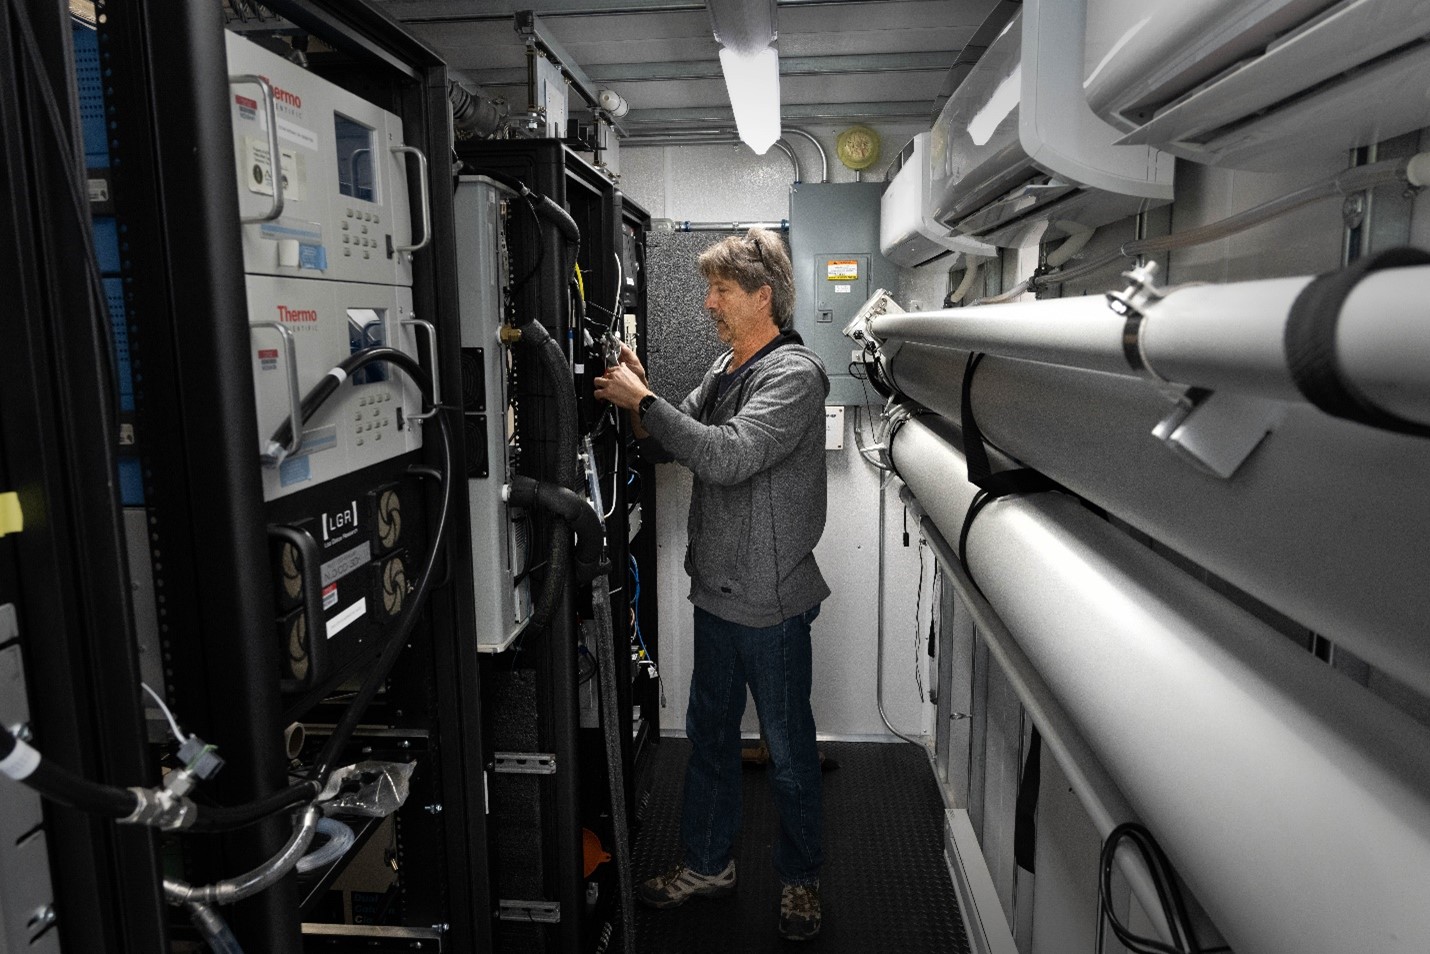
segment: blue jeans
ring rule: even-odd
[[[695,612],[694,663],[685,728],[692,747],[686,775],[681,830],[686,866],[699,874],[717,874],[728,864],[741,817],[742,771],[740,726],[749,684],[772,759],[771,780],[781,827],[773,852],[774,869],[783,883],[805,883],[817,880],[821,863],[822,779],[810,700],[812,677],[810,625],[819,612],[819,606],[769,627],[755,628],[730,622],[696,607]]]

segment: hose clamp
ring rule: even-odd
[[[1140,376],[1162,385],[1171,383],[1154,371],[1147,359],[1141,335],[1148,310],[1164,298],[1165,292],[1156,286],[1153,278],[1158,266],[1154,260],[1121,274],[1130,282],[1121,292],[1111,291],[1106,293],[1109,307],[1125,319],[1122,336],[1123,354],[1130,368]]]

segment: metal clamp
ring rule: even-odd
[[[502,752],[494,752],[493,771],[499,774],[522,774],[553,775],[557,772],[555,755],[549,753]]]
[[[268,79],[254,74],[231,75],[228,82],[232,85],[254,84],[260,86],[265,112],[269,152],[269,170],[270,180],[273,184],[273,200],[269,212],[264,216],[240,218],[242,225],[270,221],[278,218],[284,210],[284,185],[276,116],[275,98],[272,86]]]
[[[432,235],[430,205],[430,189],[427,158],[418,148],[403,145],[391,147],[392,153],[408,153],[416,155],[419,161],[419,177],[421,218],[423,231],[421,241],[412,245],[394,245],[394,251],[398,253],[410,253],[425,247],[430,241]]]
[[[1157,269],[1155,260],[1122,273],[1129,281],[1128,286],[1120,292],[1107,292],[1106,296],[1111,309],[1126,319],[1123,330],[1122,343],[1124,356],[1132,370],[1141,376],[1161,384],[1170,383],[1154,371],[1147,360],[1141,338],[1141,330],[1147,311],[1164,298],[1164,292],[1155,285],[1153,278]]]
[[[556,902],[511,900],[501,899],[498,904],[497,920],[512,922],[554,924],[560,923],[561,917],[560,905]]]
[[[423,413],[408,415],[406,419],[409,423],[418,422],[432,418],[438,413],[441,405],[437,345],[437,335],[435,327],[429,322],[421,319],[412,318],[402,320],[401,324],[405,326],[419,326],[427,332],[428,337],[432,384],[432,410]]]
[[[271,441],[261,454],[261,459],[265,465],[274,466],[301,450],[303,439],[301,401],[299,386],[295,342],[290,329],[278,321],[250,322],[250,329],[271,328],[280,332],[288,370],[288,385],[291,433],[288,446],[280,446]]]

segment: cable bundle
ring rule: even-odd
[[[1169,860],[1149,831],[1140,823],[1128,822],[1113,828],[1103,845],[1100,860],[1099,893],[1099,918],[1096,946],[1098,952],[1103,951],[1104,923],[1110,924],[1115,935],[1124,946],[1135,954],[1212,954],[1231,950],[1225,946],[1203,949],[1193,932],[1184,899]],[[1155,887],[1162,912],[1171,933],[1171,945],[1136,934],[1120,921],[1112,907],[1112,872],[1117,849],[1126,840],[1141,855]]]

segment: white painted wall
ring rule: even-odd
[[[880,473],[862,459],[855,448],[853,412],[846,414],[845,450],[829,452],[829,521],[815,556],[833,592],[814,625],[814,711],[819,734],[824,737],[893,739],[877,714],[876,701]],[[696,222],[787,220],[794,167],[778,149],[760,158],[742,145],[622,148],[622,190],[656,217]],[[919,665],[926,700],[930,676],[925,648],[915,649],[915,599],[919,580],[918,539],[915,531],[906,550],[901,541],[902,513],[896,480],[885,489],[885,710],[896,728],[907,734],[924,734],[931,723],[932,706],[920,701],[914,668]],[[665,730],[682,734],[690,674],[693,620],[683,562],[691,475],[675,464],[658,467],[656,521],[658,545],[660,660],[668,705],[662,714]],[[865,178],[880,178],[887,162],[917,130],[907,127],[877,128],[884,140],[884,160]],[[834,139],[839,130],[808,127],[829,153],[830,181],[851,182],[856,176],[834,158]],[[819,180],[819,155],[808,141],[791,135],[806,181]],[[925,551],[923,601],[919,617],[926,638],[932,591],[933,558]],[[753,703],[746,706],[745,732],[757,732]]]

